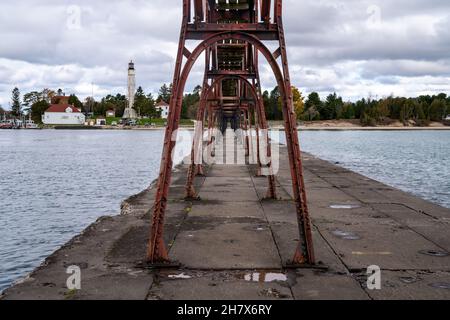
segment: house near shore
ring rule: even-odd
[[[443,120],[447,121],[450,121],[450,115],[446,115],[448,116]]]
[[[59,104],[53,104],[46,110],[42,116],[42,122],[47,125],[84,125],[85,121],[85,115],[78,109],[72,105],[68,104],[61,103]]]
[[[99,126],[105,126],[107,124],[106,119],[107,118],[102,117],[98,117],[96,120],[96,125]]]
[[[115,117],[116,115],[116,113],[114,109],[109,109],[111,110],[107,110],[106,113],[106,118],[108,118]]]
[[[169,109],[169,104],[163,101],[161,101],[157,103],[156,106],[155,105],[157,111],[161,112],[161,118],[164,119],[168,119]]]

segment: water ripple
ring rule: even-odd
[[[42,260],[93,222],[100,216],[119,213],[121,201],[128,196],[138,193],[150,184],[157,175],[162,147],[163,132],[157,131],[132,132],[120,131],[102,131],[96,132],[78,131],[3,131],[0,134],[1,167],[0,182],[1,190],[0,209],[0,292],[15,280],[33,270]]]

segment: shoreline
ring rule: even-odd
[[[382,127],[309,127],[299,126],[297,130],[306,131],[450,131],[450,127],[386,127],[388,126]]]
[[[438,127],[391,127],[387,126],[371,127],[349,127],[341,126],[343,127],[319,126],[297,126],[298,131],[450,131],[450,126]],[[48,128],[34,129],[31,131],[50,130],[55,130],[62,131],[66,130],[81,131],[100,131],[104,130],[109,131],[163,131],[167,128],[163,127],[151,128],[135,128],[105,127],[75,127],[71,128],[67,127],[68,128]],[[284,131],[284,126],[273,126],[269,129],[276,131]],[[189,130],[190,131],[194,130],[194,126],[181,126],[179,129]],[[15,130],[0,130],[0,132],[5,131],[17,131]],[[20,131],[27,131],[32,129],[21,129]]]
[[[297,129],[300,131],[450,131],[450,122],[430,122],[428,126],[416,126],[413,124],[406,126],[399,122],[392,123],[388,125],[368,126],[362,126],[358,120],[327,120],[325,121],[298,122]],[[145,126],[136,126],[132,127],[128,126],[110,126],[112,125],[98,126],[70,125],[57,125],[53,126],[46,126],[37,129],[42,130],[89,130],[96,131],[100,130],[141,131],[158,131],[165,130],[166,126],[155,126],[151,127]],[[268,121],[269,127],[271,130],[280,131],[284,130],[284,121]],[[180,126],[179,129],[190,130],[194,130],[194,125],[185,124]]]

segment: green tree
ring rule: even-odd
[[[447,94],[443,93],[440,93],[435,97],[439,100],[446,100],[447,98]]]
[[[11,104],[12,115],[18,117],[22,114],[22,107],[20,97],[20,90],[16,87],[15,87],[12,92],[12,106]]]
[[[266,111],[268,120],[283,120],[282,109],[281,95],[278,86],[276,86],[270,93],[268,106],[267,107]]]
[[[97,103],[93,97],[87,97],[83,105],[83,110],[88,113],[92,113],[94,115],[102,115],[102,111],[104,111],[99,108],[99,104]]]
[[[49,108],[50,104],[45,100],[39,100],[41,101],[36,101],[36,102],[32,104],[30,109],[32,120],[36,123],[42,123],[42,116],[47,109]]]
[[[305,112],[307,116],[307,120],[311,121],[314,120],[320,120],[320,115],[319,111],[322,107],[322,102],[318,93],[317,92],[313,92],[309,94],[307,99],[305,103]]]
[[[432,103],[430,107],[429,116],[430,120],[435,121],[442,121],[445,117],[447,114],[447,105],[446,101],[441,99],[437,98]]]
[[[356,102],[356,112],[359,113],[360,117],[359,117],[362,125],[367,126],[375,126],[377,123],[377,117],[376,110],[377,104],[378,102],[370,98],[366,99],[364,98]]]
[[[345,102],[342,109],[342,119],[355,119],[355,109],[354,104],[350,102]]]
[[[42,92],[33,91],[25,94],[24,93],[23,100],[23,104],[25,108],[29,108],[35,103],[42,100],[43,98]]]
[[[385,120],[385,119],[389,117],[390,113],[389,107],[389,103],[387,99],[381,99],[377,102],[376,107],[375,114],[374,116],[376,117],[377,121],[381,122]]]
[[[414,117],[415,104],[414,100],[410,99],[407,99],[405,103],[402,106],[400,112],[400,122],[401,120],[404,124],[405,123],[409,120],[413,119]]]
[[[182,115],[181,115],[183,119],[196,119],[199,105],[200,99],[201,86],[196,86],[193,91],[192,93],[186,94],[183,98],[182,111]]]
[[[146,97],[146,102],[142,110],[142,115],[147,116],[151,118],[157,118],[158,116],[155,106],[155,101],[151,93],[149,93]]]
[[[83,105],[82,103],[76,95],[72,94],[73,95],[70,95],[68,100],[69,104],[74,105],[77,109],[81,110],[83,109]]]
[[[265,90],[262,95],[262,98],[266,114],[266,118],[269,120],[271,119],[269,113],[270,96],[268,91],[266,90]]]
[[[422,103],[416,100],[415,105],[415,116],[416,120],[425,120],[427,119],[424,111],[424,103]]]
[[[135,99],[133,107],[136,111],[138,115],[141,115],[141,111],[144,107],[146,102],[146,96],[144,91],[142,87],[140,86],[139,86],[135,94]]]
[[[169,104],[172,93],[172,90],[173,88],[171,83],[168,87],[166,84],[163,84],[158,93],[157,103],[158,102],[163,101]]]
[[[156,117],[157,113],[155,107],[154,99],[153,98],[151,94],[147,95],[145,93],[142,87],[139,87],[135,95],[135,100],[134,107],[139,115],[149,117]]]
[[[99,106],[104,113],[108,110],[112,109],[116,111],[116,116],[122,116],[124,113],[125,107],[126,109],[127,101],[126,96],[121,94],[111,95],[109,94],[101,100]]]
[[[338,97],[336,93],[335,93],[328,95],[326,100],[324,104],[322,104],[322,108],[319,111],[321,115],[321,119],[328,120],[337,119],[335,118],[340,119],[342,116],[343,102],[341,97]]]

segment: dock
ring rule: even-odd
[[[287,265],[298,241],[298,229],[292,193],[292,187],[286,147],[280,145],[280,169],[277,175],[278,201],[264,199],[267,188],[267,178],[255,176],[256,171],[253,165],[213,165],[206,168],[206,177],[197,177],[194,184],[201,200],[184,201],[187,165],[179,165],[174,170],[167,213],[166,231],[164,235],[171,259],[179,263],[176,267],[161,269],[149,269],[143,262],[149,235],[152,207],[156,192],[154,186],[124,201],[120,215],[101,218],[51,256],[37,269],[26,278],[5,291],[2,300],[33,299],[81,300],[89,299],[176,300],[182,299],[293,300],[345,300],[450,299],[450,210],[431,203],[308,154],[303,154],[303,160],[309,207],[313,225],[313,236],[317,265],[309,268],[290,269]],[[66,286],[68,267],[73,265],[81,267],[81,290],[69,290]],[[367,288],[368,266],[378,266],[381,270],[381,290]]]

